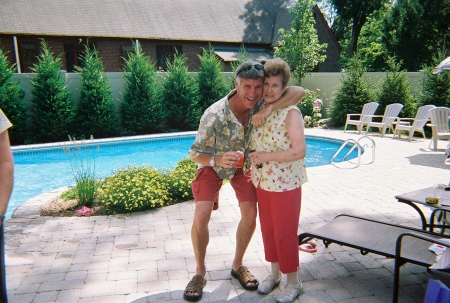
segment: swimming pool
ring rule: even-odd
[[[89,157],[91,165],[95,165],[95,172],[98,178],[103,178],[118,169],[132,164],[136,165],[145,164],[159,169],[175,167],[179,160],[188,156],[188,151],[195,137],[195,132],[158,135],[124,138],[96,140],[92,141],[88,140],[82,145],[87,151],[77,152],[80,157]],[[14,188],[5,218],[10,218],[14,210],[21,204],[31,198],[46,192],[65,186],[73,185],[74,181],[69,157],[73,158],[73,154],[66,154],[60,146],[73,146],[69,143],[63,144],[50,144],[34,146],[13,147],[13,152],[15,164],[15,177]],[[331,157],[341,145],[343,141],[320,137],[306,136],[307,150],[306,166],[310,167],[328,164]],[[356,149],[348,159],[357,157]],[[335,162],[343,161],[341,156]],[[340,155],[346,155],[342,151]]]

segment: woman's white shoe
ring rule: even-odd
[[[276,303],[291,303],[296,300],[296,299],[299,295],[303,293],[302,282],[300,281],[297,285],[293,285],[289,284],[286,285],[283,290],[280,294],[276,299]]]
[[[257,292],[261,294],[268,294],[280,283],[281,279],[281,274],[279,278],[276,281],[272,275],[270,275],[263,281],[262,282],[258,287]]]

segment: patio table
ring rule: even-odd
[[[440,203],[439,205],[435,205],[427,203],[426,200],[427,197],[434,197],[437,189],[433,187],[429,187],[418,190],[394,196],[398,201],[409,205],[415,209],[418,213],[421,219],[422,223],[422,229],[424,230],[429,229],[429,231],[434,232],[434,228],[441,228],[441,233],[443,233],[446,228],[450,228],[450,223],[447,219],[447,213],[450,213],[450,191],[439,189]],[[424,206],[428,207],[432,209],[428,222],[427,219],[421,208],[418,206]],[[435,218],[436,220],[437,223],[435,225]]]

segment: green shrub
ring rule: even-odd
[[[315,100],[323,101],[320,96],[320,89],[318,88],[314,90],[305,89],[307,93],[306,95],[297,106],[299,107],[303,117],[304,121],[305,127],[312,127],[321,125],[320,121],[322,117],[322,105],[319,107],[314,104]]]
[[[59,56],[55,58],[44,39],[41,39],[41,46],[42,50],[38,58],[38,63],[34,64],[32,71],[36,73],[36,77],[32,79],[33,90],[32,91],[32,123],[34,140],[38,142],[52,142],[65,140],[69,134],[74,117],[74,105],[67,86],[61,75],[61,60]]]
[[[210,46],[209,50],[203,49],[203,54],[198,56],[200,60],[200,69],[197,75],[197,81],[199,89],[199,107],[201,112],[202,112],[215,102],[224,97],[228,90],[226,82],[223,73],[223,67],[221,62],[215,53],[213,48]]]
[[[303,117],[308,116],[312,116],[313,114],[313,110],[314,106],[313,101],[316,99],[317,95],[316,91],[314,90],[305,89],[307,93],[306,95],[297,106],[298,106],[302,113]]]
[[[61,194],[61,198],[66,201],[69,200],[77,199],[78,197],[77,192],[75,187],[69,187],[68,189]]]
[[[115,136],[119,136],[119,121],[112,98],[112,91],[107,78],[104,72],[104,68],[101,60],[98,55],[98,51],[94,48],[92,49],[86,44],[85,49],[82,54],[82,67],[77,66],[77,70],[81,75],[81,85],[80,100],[77,109],[77,133],[82,138],[88,138],[93,135],[96,138],[102,138]]]
[[[104,206],[104,214],[110,214],[134,212],[168,205],[169,197],[169,181],[166,174],[159,172],[157,169],[143,165],[144,166],[131,166],[119,170],[114,174],[106,178],[106,179],[98,191],[98,203]]]
[[[197,129],[199,120],[202,113],[198,104],[198,87],[193,77],[189,74],[187,66],[185,65],[186,61],[185,55],[176,53],[173,61],[168,63],[167,74],[163,87],[163,99],[167,112],[167,123],[169,127],[169,131],[188,131]]]
[[[196,177],[197,168],[197,164],[191,160],[186,158],[178,162],[177,166],[172,170],[168,171],[169,185],[169,190],[171,198],[171,202],[175,203],[193,199],[193,196],[191,188],[191,183]]]
[[[14,126],[8,130],[11,144],[24,144],[26,141],[26,130],[28,117],[27,116],[27,109],[24,103],[23,104],[24,91],[20,86],[18,82],[13,81],[12,77],[14,73],[15,65],[10,65],[4,52],[0,48],[0,107]]]
[[[98,190],[97,195],[96,204],[104,207],[103,210],[104,214],[112,214],[133,212],[162,207],[168,205],[193,199],[191,184],[196,176],[196,163],[187,158],[179,161],[176,168],[162,171],[144,165],[140,166],[131,166],[119,170],[112,175],[107,177]]]
[[[390,57],[387,61],[387,65],[389,66],[389,70],[383,80],[380,86],[379,93],[377,98],[379,105],[377,109],[377,114],[383,115],[387,105],[395,103],[399,103],[404,105],[401,117],[414,117],[416,112],[416,107],[414,104],[414,100],[411,95],[410,90],[410,84],[407,77],[407,73],[403,71],[399,71],[401,63],[396,63],[394,58]]]
[[[450,107],[450,71],[446,70],[436,74],[433,74],[433,67],[426,67],[424,74],[424,84],[422,93],[420,97],[420,104],[423,105],[431,104],[440,107]],[[443,57],[439,59],[435,59],[436,64],[437,66]]]
[[[121,104],[121,115],[123,128],[126,135],[130,135],[154,133],[160,129],[165,117],[165,112],[163,111],[160,99],[161,93],[157,83],[155,65],[150,61],[150,57],[145,56],[139,43],[133,43],[134,51],[129,53],[124,65],[125,79],[125,90]]]
[[[330,124],[337,127],[345,125],[347,114],[356,113],[360,113],[365,103],[373,102],[375,100],[373,91],[371,87],[372,84],[363,76],[366,70],[357,54],[349,60],[346,73],[343,73],[343,77],[341,81],[341,85],[337,88],[334,100],[329,109],[330,119]]]

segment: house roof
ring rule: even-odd
[[[278,38],[278,28],[290,28],[292,19],[287,9],[287,5],[291,0],[57,0],[0,0],[0,34],[51,36],[69,36],[155,39],[168,40],[188,40],[218,42],[251,43],[275,45]]]

